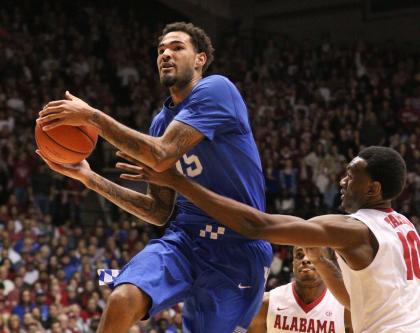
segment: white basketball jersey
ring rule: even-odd
[[[420,239],[412,223],[402,215],[390,209],[379,210],[373,209],[361,209],[351,216],[363,222],[374,234],[379,244],[378,252],[370,265],[364,269],[357,271],[350,269],[342,258],[338,256],[338,262],[342,271],[344,282],[350,296],[352,324],[355,333],[416,333],[420,332],[420,268],[419,263]]]
[[[269,303],[267,315],[267,333],[289,332],[324,333],[345,333],[344,316],[344,308],[326,288],[324,292],[320,297],[309,304],[304,304],[295,291],[293,282],[274,289],[269,292]]]

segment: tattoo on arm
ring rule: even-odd
[[[91,123],[99,129],[102,137],[117,148],[150,167],[162,171],[174,165],[179,158],[186,152],[201,141],[204,137],[199,131],[188,125],[178,121],[172,121],[166,130],[162,137],[155,137],[141,133],[135,130],[129,128],[103,113],[99,111],[95,111],[90,119]]]
[[[140,152],[142,139],[138,137],[143,135],[139,132],[129,128],[103,113],[97,110],[93,114],[91,118],[91,123],[95,126],[100,130],[100,135],[109,142],[121,150],[127,152],[137,152],[137,154],[142,153]]]
[[[154,190],[155,194],[145,195],[123,187],[112,182],[96,174],[94,174],[92,178],[89,179],[86,185],[90,188],[121,208],[127,211],[141,219],[152,224],[159,225],[163,225],[171,215],[174,205],[175,192],[169,189],[156,187],[157,189]]]
[[[91,123],[93,123],[95,125],[101,125],[100,122],[99,111],[97,110],[95,110],[92,115],[91,119]]]
[[[155,215],[158,216],[161,221],[167,222],[173,211],[175,204],[175,198],[176,194],[175,191],[169,188],[159,186],[153,184],[149,184],[148,194],[154,201],[154,206],[152,210]]]
[[[162,138],[162,144],[168,147],[170,152],[170,157],[176,158],[177,160],[186,152],[192,148],[202,140],[204,136],[194,128],[186,124],[177,121],[173,121],[168,127]]]

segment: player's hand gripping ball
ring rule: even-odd
[[[59,126],[48,131],[43,131],[41,127],[37,124],[35,128],[35,139],[38,147],[46,158],[56,163],[63,164],[71,164],[78,163],[87,158],[92,152],[97,142],[98,136],[98,130],[92,126],[71,126],[65,125]]]

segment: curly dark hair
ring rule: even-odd
[[[175,22],[166,25],[163,30],[161,35],[158,39],[158,43],[162,40],[164,36],[170,32],[176,31],[180,31],[188,34],[191,38],[191,42],[195,49],[198,53],[204,52],[207,56],[207,60],[203,67],[203,73],[206,71],[214,59],[213,55],[214,51],[211,40],[204,30],[196,26],[191,23],[181,22]]]
[[[373,181],[377,181],[381,184],[382,190],[382,195],[383,199],[388,200],[396,198],[402,191],[404,187],[406,179],[406,165],[404,160],[400,154],[392,148],[377,146],[371,146],[362,150],[358,155],[367,162],[367,171]]]

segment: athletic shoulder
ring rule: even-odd
[[[210,140],[213,139],[216,133],[247,133],[250,131],[246,110],[244,103],[240,104],[240,94],[228,86],[232,83],[228,79],[220,75],[211,75],[200,80],[194,87],[191,93],[186,101],[183,105],[183,109],[176,115],[174,119],[185,123],[193,127]]]
[[[232,85],[234,84],[225,76],[217,74],[213,74],[215,75],[210,75],[208,76],[203,78],[200,82],[201,83],[215,86]]]
[[[200,80],[200,81],[193,90],[193,95],[204,96],[208,97],[210,96],[214,99],[226,102],[227,99],[230,99],[232,90],[236,90],[235,86],[227,77],[220,75],[210,75]]]

